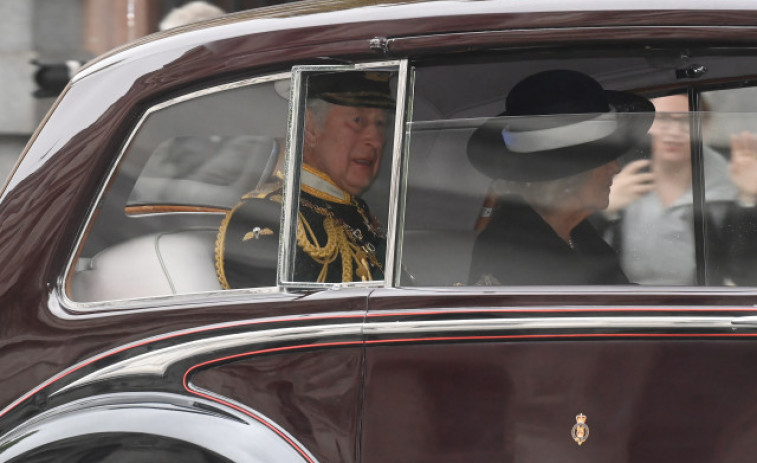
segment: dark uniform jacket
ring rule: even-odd
[[[471,284],[488,285],[602,285],[629,284],[628,280],[621,269],[617,255],[595,230],[588,221],[583,221],[571,231],[572,246],[560,238],[557,234],[522,198],[511,196],[503,198],[491,221],[478,237],[475,244],[469,278]]]
[[[335,283],[346,281],[382,280],[385,251],[385,236],[364,201],[341,190],[324,174],[307,165],[303,167],[297,230],[297,246],[294,261],[294,281]],[[242,200],[227,216],[222,225],[217,242],[216,256],[219,279],[224,288],[246,288],[275,285],[281,210],[281,188],[269,192],[259,191],[246,194]]]

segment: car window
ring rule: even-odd
[[[619,285],[710,286],[751,285],[756,222],[751,216],[757,193],[750,185],[754,140],[747,135],[731,136],[755,130],[754,90],[744,87],[743,75],[755,74],[757,68],[750,60],[735,53],[675,53],[651,48],[636,50],[621,58],[611,51],[591,50],[543,52],[537,60],[533,55],[481,56],[464,63],[432,62],[417,66],[409,132],[407,190],[402,238],[400,284],[426,286]],[[746,152],[741,163],[734,162],[734,152]]]
[[[757,152],[757,89],[747,86],[705,91],[701,92],[701,113],[704,160],[704,180],[705,206],[703,213],[706,227],[705,232],[708,254],[705,278],[709,285],[742,286],[757,286],[757,255],[755,245],[757,241]],[[707,157],[707,153],[719,153],[717,168]]]
[[[228,216],[246,197],[279,195],[283,180],[283,162],[288,112],[288,78],[278,77],[253,79],[196,92],[161,103],[148,110],[128,142],[116,169],[109,181],[84,238],[70,275],[68,291],[71,299],[78,302],[93,302],[216,291],[228,287],[224,271],[224,260],[253,235],[267,237],[267,232],[252,227],[248,230],[233,230],[234,235],[227,235]],[[268,254],[259,256],[260,278],[248,283],[248,287],[272,287],[276,285],[275,274],[277,261],[278,237],[269,242]],[[279,222],[281,202],[271,201],[259,219],[265,230],[268,221]]]
[[[308,67],[295,69],[298,99],[298,108],[295,138],[297,142],[291,170],[292,184],[298,187],[291,192],[290,238],[287,265],[282,276],[284,285],[313,286],[346,283],[372,284],[384,281],[386,268],[386,228],[389,217],[390,190],[393,159],[394,124],[397,107],[398,65],[382,63],[374,66]]]

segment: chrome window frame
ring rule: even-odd
[[[277,280],[280,287],[288,289],[325,289],[349,287],[391,287],[394,280],[395,256],[395,237],[397,233],[397,205],[400,195],[402,148],[404,144],[405,108],[408,81],[407,60],[386,60],[348,65],[310,65],[293,67],[290,92],[290,110],[286,157],[286,179],[282,204],[284,211],[281,224],[282,238],[279,243],[279,256]],[[302,144],[304,124],[305,94],[305,76],[310,73],[370,70],[384,70],[390,68],[397,69],[397,88],[394,127],[393,135],[388,223],[386,236],[387,242],[386,259],[384,263],[384,280],[363,282],[321,283],[295,281],[293,277],[296,242],[296,231],[300,178],[300,166],[302,162]]]
[[[391,187],[391,194],[392,200],[390,207],[395,209],[393,215],[390,208],[390,216],[392,220],[388,226],[394,239],[387,243],[387,269],[389,273],[386,287],[401,287],[402,267],[402,252],[404,240],[406,205],[406,201],[411,140],[411,126],[413,119],[413,109],[415,82],[415,68],[408,68],[405,61],[405,86],[404,118],[401,129],[402,142],[396,149],[395,154],[393,180]]]
[[[186,101],[230,90],[266,83],[291,79],[291,72],[287,71],[258,76],[213,86],[181,95],[174,98],[157,103],[146,110],[130,132],[106,176],[102,185],[90,207],[88,214],[82,225],[74,246],[67,260],[65,270],[59,278],[54,292],[61,306],[56,308],[51,304],[51,312],[62,318],[70,318],[71,314],[84,315],[117,310],[120,312],[127,309],[155,309],[189,307],[205,301],[209,297],[218,297],[220,304],[223,297],[227,298],[231,295],[249,295],[272,296],[282,291],[276,286],[213,291],[112,300],[89,302],[80,302],[72,300],[67,293],[67,287],[74,272],[76,260],[86,240],[86,236],[93,223],[98,207],[102,203],[114,180],[126,154],[130,149],[137,135],[142,129],[147,119],[154,113]],[[180,214],[194,214],[192,211]]]

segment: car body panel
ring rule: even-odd
[[[541,461],[559,455],[563,461],[666,461],[687,459],[693,461],[743,461],[751,456],[756,423],[753,409],[742,406],[754,400],[755,375],[738,367],[755,362],[753,343],[740,338],[733,340],[693,336],[687,339],[661,336],[557,336],[487,336],[472,335],[404,344],[378,343],[368,351],[362,461],[459,461],[462,455],[467,461]],[[586,415],[590,436],[581,446],[570,437],[578,414]],[[394,413],[384,413],[390,406]]]
[[[301,443],[321,461],[357,461],[357,439],[361,420],[362,374],[363,350],[359,342],[351,346],[333,347],[295,354],[261,356],[215,366],[211,365],[192,375],[191,384],[192,390],[206,390],[231,399],[259,412],[296,436]]]
[[[420,309],[412,302],[402,311],[392,300],[393,309],[370,310],[366,327],[366,387],[361,462],[403,459],[410,461],[521,461],[549,460],[558,454],[565,461],[665,461],[685,459],[700,461],[739,461],[749,456],[755,430],[754,411],[738,404],[750,403],[756,378],[741,368],[753,362],[757,353],[751,346],[757,332],[733,329],[734,309],[694,307],[503,307],[468,308],[443,306]],[[586,415],[591,437],[579,446],[570,436],[577,414]],[[383,299],[378,295],[371,299],[371,306]]]

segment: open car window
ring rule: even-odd
[[[522,56],[517,54],[481,57],[462,63],[429,63],[416,66],[412,119],[408,124],[409,141],[406,201],[402,234],[400,284],[414,286],[642,285],[647,286],[752,286],[757,269],[755,205],[754,168],[757,99],[749,81],[757,70],[754,60],[736,53],[716,56],[703,51],[684,55],[651,48],[620,57],[611,51],[577,50]],[[548,90],[528,94],[515,86],[545,72],[554,74],[553,85],[558,86],[576,72],[598,84],[611,102],[609,111],[563,110],[559,117],[545,109]],[[616,99],[620,93],[646,99],[657,111],[651,112],[642,105]],[[703,64],[705,78],[694,82],[684,71],[694,64]],[[570,217],[579,217],[569,227]]]
[[[403,132],[395,130],[395,124],[403,119],[402,105],[398,105],[398,89],[405,80],[398,61],[354,66],[313,66],[295,67],[293,73],[294,95],[289,164],[288,214],[285,221],[284,265],[280,284],[289,287],[325,287],[341,284],[383,285],[387,274],[388,241],[387,228],[390,220],[392,180],[396,139]]]
[[[283,180],[283,163],[288,111],[288,75],[258,78],[196,92],[158,104],[147,111],[129,140],[94,212],[69,275],[68,294],[72,301],[86,303],[177,295],[220,290],[226,286],[223,262],[229,248],[240,245],[247,231],[238,236],[238,243],[224,234],[228,216],[246,195],[269,195],[282,188]],[[247,287],[275,287],[278,239],[274,240],[272,254],[260,257],[260,264],[269,271]],[[272,202],[267,214],[280,218],[281,203]]]

